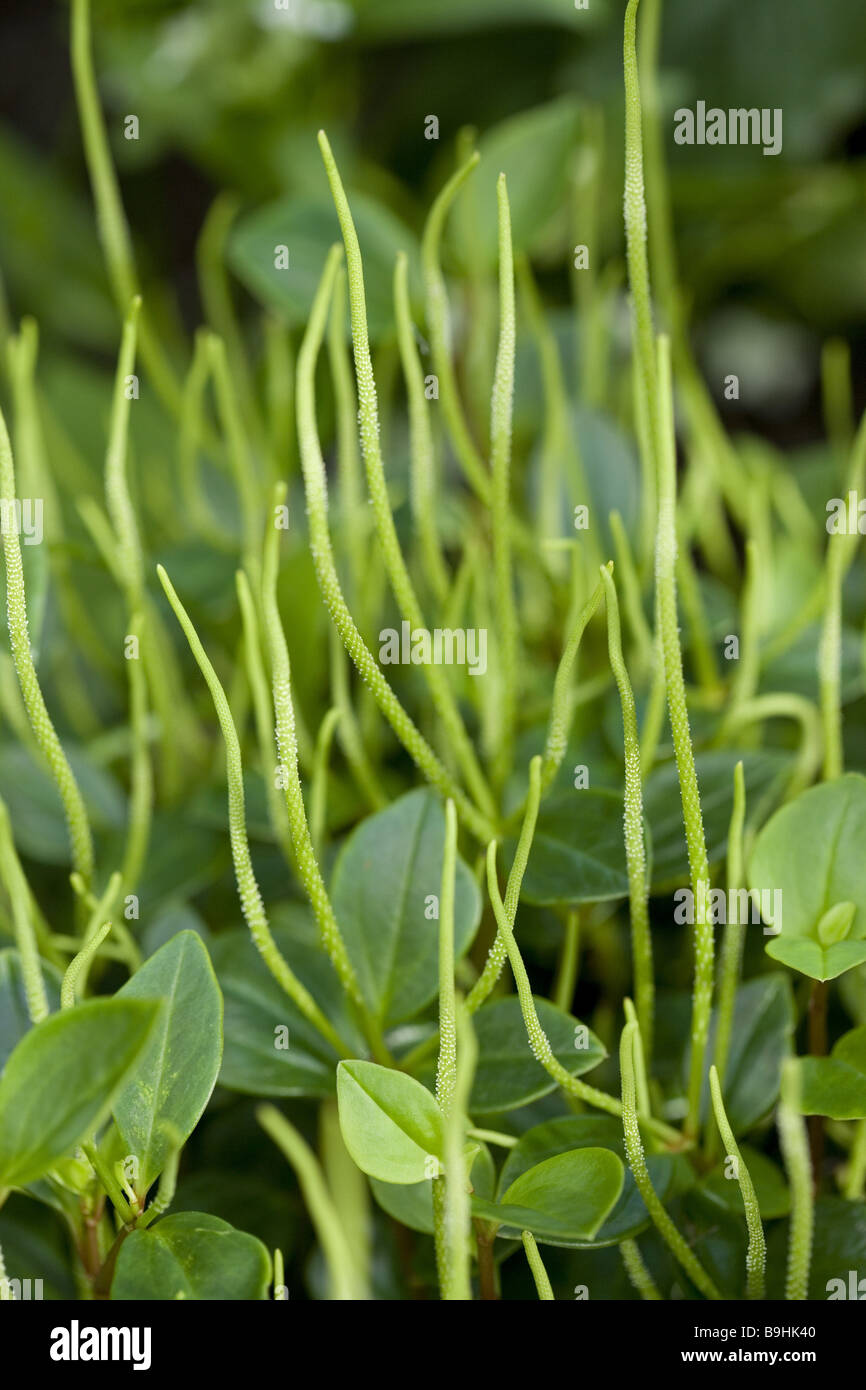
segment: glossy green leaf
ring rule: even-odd
[[[150,1000],[98,999],[49,1017],[25,1035],[9,1058],[0,1081],[0,1186],[21,1186],[40,1177],[90,1135],[109,1114],[114,1097],[147,1044],[160,1015],[160,1005]]]
[[[266,967],[245,929],[220,934],[213,942],[212,955],[225,1003],[225,1046],[219,1083],[233,1090],[261,1096],[334,1095],[337,1056],[331,1046],[293,1004]],[[286,927],[274,927],[273,936],[284,957],[348,1044],[363,1052],[365,1043],[349,1016],[337,975],[321,948],[299,941]]]
[[[473,1197],[473,1213],[504,1227],[502,1234],[519,1232],[528,1228],[540,1239],[554,1241],[592,1240],[616,1204],[623,1187],[624,1169],[622,1161],[610,1149],[587,1147],[556,1154],[525,1171],[511,1183],[497,1204]]]
[[[788,1215],[790,1207],[790,1196],[784,1173],[780,1166],[760,1151],[744,1143],[740,1148],[742,1158],[747,1167],[755,1188],[762,1220],[769,1221]],[[736,1176],[726,1158],[704,1178],[700,1185],[701,1191],[729,1210],[744,1216],[743,1198]]]
[[[111,1290],[113,1300],[172,1301],[179,1299],[202,1301],[250,1301],[267,1299],[271,1275],[271,1262],[267,1249],[257,1238],[237,1230],[219,1218],[198,1212],[182,1212],[165,1217],[146,1230],[132,1232],[121,1246]]]
[[[834,1046],[830,1058],[805,1057],[799,1060],[798,1067],[800,1075],[800,1108],[803,1114],[817,1114],[840,1120],[866,1118],[866,1025],[847,1032]]]
[[[731,1126],[736,1135],[746,1133],[767,1115],[774,1105],[778,1096],[782,1062],[790,1053],[795,1020],[790,980],[779,972],[748,981],[737,990],[728,1060],[723,1091],[725,1106]],[[718,1015],[714,1009],[710,1033],[710,1056],[714,1045]],[[709,1084],[706,1080],[702,1102],[704,1116],[709,1113]]]
[[[791,755],[772,750],[751,751],[711,750],[696,753],[695,761],[710,867],[722,861],[726,851],[728,831],[733,803],[734,769],[737,762],[743,760],[747,795],[747,826],[759,825],[777,798],[790,772]],[[655,893],[689,884],[689,870],[676,763],[672,760],[653,769],[644,786],[644,810],[650,828],[652,847],[652,886]]]
[[[375,1199],[385,1212],[403,1225],[425,1234],[432,1234],[434,1230],[432,1179],[416,1184],[401,1185],[370,1179],[370,1185]],[[496,1182],[496,1174],[492,1158],[487,1147],[481,1144],[472,1163],[470,1177],[473,1193],[481,1199],[493,1198]]]
[[[580,124],[580,110],[575,98],[568,96],[510,117],[486,132],[479,142],[481,161],[472,178],[474,183],[455,210],[455,225],[461,233],[458,245],[463,252],[467,234],[473,237],[472,257],[494,268],[498,256],[496,183],[500,171],[506,174],[514,244],[516,250],[529,250],[554,215],[567,186],[569,157],[574,148]]]
[[[866,1295],[866,1203],[847,1201],[839,1196],[820,1197],[814,1208],[814,1231],[809,1278],[808,1299],[822,1301],[863,1300]],[[785,1221],[774,1227],[768,1234],[768,1273],[767,1296],[771,1299],[783,1299],[784,1291],[789,1222]]]
[[[623,804],[621,795],[611,790],[589,788],[552,795],[542,802],[521,892],[521,898],[530,903],[542,905],[605,901],[628,896],[628,881],[622,824]],[[506,859],[510,864],[515,845],[506,846]]]
[[[529,1129],[521,1136],[517,1145],[509,1151],[500,1174],[498,1192],[502,1198],[510,1184],[528,1170],[551,1156],[578,1149],[603,1147],[612,1151],[625,1165],[626,1161],[621,1122],[611,1116],[586,1114],[550,1120]],[[625,1166],[622,1190],[614,1206],[592,1239],[556,1240],[556,1244],[599,1247],[611,1246],[639,1234],[649,1226],[650,1218],[629,1168]],[[663,1201],[680,1185],[691,1181],[688,1166],[683,1159],[664,1154],[650,1154],[646,1159],[655,1191]]]
[[[398,799],[385,810],[364,820],[348,839],[339,856],[334,873],[332,899],[350,959],[354,965],[365,1001],[384,1028],[413,1017],[436,996],[438,985],[438,912],[430,901],[440,894],[445,834],[444,812],[440,800],[431,792],[420,789]],[[455,950],[458,957],[468,948],[481,918],[478,888],[467,866],[458,858],[455,887]]]
[[[320,195],[287,197],[240,218],[228,241],[228,260],[235,273],[255,297],[267,307],[278,309],[291,324],[306,323],[329,248],[340,239],[340,228],[333,203],[324,188]],[[371,339],[393,332],[393,270],[398,251],[406,251],[414,267],[418,261],[417,238],[391,210],[364,193],[349,189],[349,198],[363,258],[368,323]],[[288,268],[277,268],[275,261],[278,246],[288,248]]]
[[[338,1067],[337,1092],[341,1130],[347,1149],[359,1168],[370,1176],[391,1183],[417,1183],[435,1175],[436,1165],[443,1157],[443,1118],[434,1097],[419,1081],[405,1074],[366,1061],[342,1061]]]
[[[222,997],[205,945],[195,931],[181,931],[151,956],[119,992],[117,998],[163,1000],[165,1007],[147,1045],[114,1102],[113,1114],[130,1154],[137,1159],[136,1192],[145,1193],[162,1170],[170,1153],[189,1137],[202,1114],[215,1085],[222,1056]]]
[[[557,1085],[534,1056],[530,1047],[518,999],[512,995],[485,1005],[473,1018],[478,1046],[478,1057],[469,1105],[470,1113],[480,1115],[506,1111],[527,1103],[555,1089]],[[545,999],[536,998],[535,1003],[540,1022],[550,1041],[555,1056],[572,1075],[581,1075],[598,1065],[607,1054],[604,1046],[587,1027]]]
[[[862,850],[866,829],[866,778],[858,774],[851,774],[810,788],[780,809],[758,835],[747,872],[752,892],[782,892],[782,931],[768,940],[767,954],[816,980],[829,980],[866,960],[866,870]]]

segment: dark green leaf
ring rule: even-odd
[[[385,810],[364,820],[348,839],[338,858],[333,881],[333,905],[366,1002],[384,1028],[412,1018],[434,998],[438,989],[438,911],[430,903],[440,895],[445,833],[444,810],[433,792],[418,790],[403,796]],[[458,859],[455,889],[455,949],[458,959],[470,945],[481,915],[478,889],[468,867]]]
[[[628,882],[623,832],[623,804],[621,795],[611,790],[586,788],[549,796],[542,804],[520,896],[529,903],[541,905],[605,901],[627,896]],[[514,851],[514,843],[505,847],[509,863]]]
[[[221,934],[213,940],[212,955],[225,1003],[225,1048],[219,1082],[230,1089],[256,1095],[285,1096],[301,1095],[322,1096],[334,1094],[337,1056],[329,1043],[297,1009],[268,970],[245,929]],[[273,934],[280,951],[342,1036],[361,1053],[365,1050],[363,1040],[349,1018],[337,975],[321,948],[298,941],[287,927],[276,927]]]

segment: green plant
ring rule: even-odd
[[[288,1284],[326,1298],[556,1299],[587,1288],[593,1298],[804,1299],[825,1294],[824,1231],[846,1225],[831,1254],[844,1272],[866,1232],[866,786],[856,737],[846,744],[843,705],[862,691],[863,596],[849,584],[857,535],[827,535],[809,484],[756,439],[730,439],[696,367],[676,276],[656,93],[657,3],[638,56],[638,0],[625,7],[625,242],[633,328],[631,356],[613,351],[615,264],[574,285],[578,333],[549,307],[532,255],[556,239],[563,189],[543,150],[575,142],[576,114],[567,102],[479,143],[467,132],[419,237],[368,194],[347,191],[325,132],[317,195],[288,209],[301,260],[288,287],[277,278],[270,218],[218,198],[203,229],[198,261],[207,324],[188,345],[136,263],[94,78],[89,0],[72,0],[72,60],[87,166],[120,330],[103,471],[89,470],[43,400],[34,324],[7,341],[11,437],[0,414],[0,481],[9,644],[0,665],[0,1167],[0,1295],[26,1266],[28,1212],[45,1209],[65,1294],[125,1300],[283,1298]],[[837,485],[863,486],[866,425],[852,429],[848,359],[830,350],[824,364]],[[37,479],[59,495],[42,557],[32,557],[5,518]],[[580,127],[593,167],[574,176],[597,221],[604,119],[597,111]],[[228,265],[267,302],[241,322]],[[563,345],[578,359],[582,405],[574,412]],[[256,1171],[243,1193],[234,1134]],[[729,629],[741,639],[738,665],[721,659]],[[58,667],[45,651],[57,622]],[[532,220],[547,198],[552,226]],[[279,1227],[287,1189],[294,1220]]]

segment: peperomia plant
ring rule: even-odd
[[[100,485],[44,399],[32,320],[6,343],[11,433],[0,415],[0,485],[9,645],[0,665],[0,1065],[0,1299],[41,1278],[54,1296],[121,1300],[479,1298],[818,1299],[855,1264],[866,1240],[866,794],[860,742],[843,738],[842,705],[861,692],[863,595],[849,583],[858,532],[827,535],[812,485],[757,439],[732,439],[698,370],[676,274],[655,72],[660,0],[625,6],[625,237],[632,350],[615,340],[618,276],[576,256],[575,316],[550,309],[534,257],[547,185],[534,166],[542,145],[582,153],[568,201],[543,216],[594,229],[603,144],[602,114],[557,104],[479,142],[466,130],[419,236],[362,188],[348,192],[324,131],[319,197],[245,212],[221,194],[207,218],[197,254],[206,323],[189,346],[136,263],[95,80],[89,0],[72,0],[72,67],[99,233],[121,327]],[[835,485],[857,492],[866,470],[866,426],[851,428],[846,358],[831,346],[824,359]],[[45,503],[45,539],[35,558],[12,523],[31,493]],[[229,266],[264,309],[240,318]]]

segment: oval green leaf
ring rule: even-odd
[[[856,773],[810,788],[775,813],[757,838],[748,868],[749,885],[753,892],[781,891],[782,913],[781,932],[767,942],[767,954],[816,980],[829,980],[866,960],[866,871],[862,849],[866,832],[866,778]]]
[[[161,1009],[153,1000],[114,999],[91,1000],[61,1014],[54,1014],[29,1031],[13,1050],[0,1080],[0,1187],[21,1186],[37,1179],[91,1135],[108,1115],[115,1095],[146,1046]]]
[[[444,811],[438,798],[430,791],[418,790],[401,797],[388,808],[364,820],[349,837],[336,863],[332,893],[334,909],[366,1003],[384,1029],[413,1017],[435,997],[438,989],[438,919],[430,900],[440,895],[445,833]],[[455,951],[458,959],[470,945],[480,918],[480,898],[475,880],[462,860],[457,861],[455,888]]]
[[[435,1098],[419,1081],[405,1074],[366,1061],[341,1061],[337,1074],[337,1094],[342,1135],[351,1157],[363,1172],[386,1183],[413,1184],[435,1176],[443,1156],[443,1119]]]
[[[502,1226],[501,1234],[519,1234],[522,1229],[530,1229],[538,1238],[555,1243],[566,1241],[592,1241],[617,1202],[623,1187],[624,1164],[610,1149],[597,1147],[587,1147],[553,1155],[523,1173],[511,1183],[497,1204],[474,1198],[472,1204],[473,1213]]]
[[[189,1137],[207,1105],[219,1072],[223,1045],[222,1023],[223,1001],[204,941],[194,931],[184,930],[155,952],[118,993],[117,998],[164,1000],[165,1007],[147,1045],[114,1102],[113,1113],[129,1154],[137,1158],[136,1192],[144,1195],[162,1170],[170,1153]]]
[[[167,1301],[184,1300],[207,1301],[255,1301],[267,1299],[271,1275],[271,1264],[267,1249],[257,1238],[236,1229],[217,1217],[197,1212],[181,1212],[164,1218],[146,1230],[132,1232],[121,1247],[111,1290],[113,1300]]]

